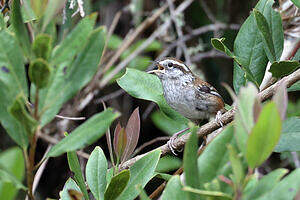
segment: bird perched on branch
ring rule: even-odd
[[[202,80],[194,74],[192,72],[183,62],[174,58],[165,58],[159,61],[155,61],[154,64],[158,68],[147,73],[154,73],[158,76],[161,81],[163,88],[164,96],[167,102],[172,108],[185,117],[189,119],[198,125],[204,119],[208,119],[212,117],[216,117],[217,122],[223,127],[220,117],[225,110],[224,107],[224,102],[221,96],[214,87],[213,87],[208,83]],[[170,147],[173,152],[172,143]]]

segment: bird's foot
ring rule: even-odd
[[[188,128],[186,128],[174,134],[173,135],[167,143],[167,144],[171,151],[174,155],[179,155],[175,152],[178,151],[176,152],[180,152],[184,149],[177,149],[176,144],[175,146],[175,141],[181,133],[185,132],[186,131],[190,129]]]
[[[216,115],[215,118],[216,122],[222,127],[223,127],[223,123],[221,119],[222,114],[223,113],[219,110]]]

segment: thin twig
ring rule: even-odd
[[[154,107],[155,109],[156,104],[153,102],[149,103],[149,104],[144,112],[142,116],[142,119],[143,121],[147,119],[147,118],[153,109]]]
[[[106,65],[103,70],[103,73],[107,71],[120,57],[123,52],[129,47],[138,36],[141,33],[150,25],[155,22],[157,18],[159,18],[162,13],[167,9],[167,4],[165,4],[165,5],[156,11],[156,12],[141,23],[130,35],[121,45],[118,50]]]
[[[41,177],[47,164],[49,158],[45,158],[47,154],[50,150],[52,146],[53,145],[49,144],[45,152],[42,160],[43,160],[45,161],[41,164],[34,177],[33,188],[33,195],[35,192]]]
[[[214,49],[211,50],[206,52],[202,52],[198,53],[191,57],[191,61],[194,62],[199,62],[204,59],[207,58],[213,58],[211,57],[216,58],[216,57],[223,58],[231,58],[225,54],[218,51]]]
[[[171,19],[169,19],[165,21],[165,23],[160,26],[156,31],[152,33],[150,37],[146,40],[132,53],[125,59],[115,67],[112,71],[112,72],[102,79],[99,85],[100,88],[103,88],[117,73],[125,67],[126,67],[128,63],[138,55],[147,47],[159,36],[164,32],[165,32],[168,27],[169,27],[171,23]],[[193,1],[194,0],[187,0],[183,2],[182,2],[175,11],[174,14],[176,16],[184,11]]]
[[[258,94],[258,97],[260,101],[264,101],[271,97],[275,92],[280,85],[284,83],[285,83],[287,87],[289,87],[300,79],[300,69],[298,69],[298,70],[280,80],[266,89],[262,91]],[[215,120],[213,120],[202,126],[198,129],[197,136],[201,138],[208,135],[217,129],[220,128],[220,124]],[[190,135],[189,133],[188,133],[174,140],[173,144],[174,144],[173,148],[176,150],[181,149],[183,148]],[[234,108],[228,111],[222,115],[220,119],[223,123],[223,125],[225,125],[233,121],[234,116],[235,112],[235,106]],[[130,167],[132,165],[138,160],[146,155],[151,152],[151,151],[144,154],[140,155],[139,155],[125,162],[120,168],[122,169]],[[164,156],[171,151],[168,144],[166,144],[156,148],[161,150],[162,156]]]
[[[120,89],[118,90],[107,95],[106,95],[94,100],[94,103],[99,104],[97,103],[105,102],[112,99],[116,98],[124,94],[126,92],[122,89]]]
[[[142,150],[148,146],[149,146],[157,142],[161,141],[165,141],[170,139],[170,136],[161,136],[163,137],[158,137],[151,140],[147,142],[146,142],[134,151],[133,155],[131,156],[135,156],[136,155]]]
[[[71,120],[76,121],[84,120],[87,118],[83,117],[68,117],[59,115],[55,115],[56,118],[63,119]]]
[[[210,9],[204,0],[201,0],[199,1],[205,13],[211,22],[216,23],[217,21],[214,15],[211,11]]]
[[[167,0],[169,7],[170,12],[173,23],[174,22],[177,34],[178,34],[179,42],[179,44],[184,54],[185,58],[185,60],[188,66],[192,65],[191,64],[191,61],[189,53],[186,45],[184,41],[183,40],[183,33],[181,28],[179,24],[178,25],[178,20],[176,19],[175,12],[175,8],[173,3],[172,0]],[[176,57],[178,58],[181,56],[177,55],[180,54],[182,53],[180,52],[176,53]]]

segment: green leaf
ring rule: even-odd
[[[300,89],[300,81],[297,81],[297,82],[293,84],[290,88],[287,89],[288,92],[299,91]]]
[[[45,111],[42,117],[41,121],[42,125],[46,124],[54,118],[63,104],[64,103],[71,98],[91,80],[97,70],[101,55],[104,45],[104,30],[100,27],[92,32],[89,36],[84,48],[77,56],[74,62],[69,66],[60,65],[59,71],[55,72],[54,79],[51,83],[51,86],[43,93],[41,93],[41,106],[40,110]]]
[[[61,199],[62,200],[74,200],[70,198],[69,195],[68,190],[73,189],[71,190],[75,190],[79,192],[80,192],[80,189],[76,183],[72,178],[69,178],[66,182],[63,189],[59,194],[59,195]]]
[[[242,87],[238,96],[237,105],[237,111],[235,115],[234,127],[236,140],[239,148],[242,152],[245,156],[246,154],[246,145],[248,137],[254,125],[254,118],[253,111],[254,105],[258,91],[256,87],[253,84],[249,83],[246,87]]]
[[[220,51],[225,53],[227,55],[232,58],[234,58],[234,55],[233,54],[223,42],[226,39],[224,38],[220,38],[222,39],[216,38],[212,38],[211,41],[212,46],[216,49]]]
[[[223,197],[225,199],[231,199],[233,198],[229,195],[228,194],[216,191],[213,191],[201,190],[189,187],[184,187],[183,190],[186,191],[201,195],[209,197],[216,197],[214,198]]]
[[[112,177],[111,181],[106,190],[104,196],[104,200],[113,200],[117,199],[119,195],[123,192],[127,185],[129,181],[130,177],[130,171],[128,170],[123,170],[118,174],[113,177]]]
[[[262,110],[259,116],[258,120],[256,124],[253,128],[251,133],[249,136],[247,143],[247,149],[246,156],[248,163],[251,168],[255,168],[261,164],[269,157],[279,140],[281,131],[281,123],[280,116],[275,103],[271,102],[265,105]],[[259,153],[256,152],[259,148]]]
[[[114,113],[111,108],[109,108],[104,111],[100,113],[95,115],[89,119],[84,123],[78,127],[67,136],[54,146],[51,149],[47,155],[47,157],[55,157],[60,155],[66,152],[74,151],[81,148],[93,143],[106,133],[105,132],[110,125],[119,115],[120,114],[116,112]]]
[[[1,152],[0,155],[0,166],[2,166],[10,172],[18,181],[22,182],[25,174],[25,168],[23,155],[22,150],[18,147],[13,147]],[[17,194],[17,188],[11,183],[5,183],[0,181],[0,196],[2,199],[9,200],[13,200]]]
[[[85,184],[85,180],[84,180],[80,165],[77,155],[75,151],[72,151],[67,153],[68,162],[70,170],[74,173],[74,178],[77,183],[78,184],[81,191],[84,195],[84,198],[87,200],[89,199],[88,193]]]
[[[182,188],[183,188],[182,184],[178,175],[175,175],[169,180],[162,194],[162,200],[179,200],[188,199],[188,192],[183,191]]]
[[[27,189],[16,177],[7,170],[3,168],[0,165],[0,182],[5,183],[9,183],[13,184],[15,188],[20,189],[22,189],[26,191]]]
[[[198,146],[198,140],[196,132],[197,132],[197,127],[193,127],[191,133],[191,134],[185,146],[184,151],[183,161],[183,165],[185,176],[185,181],[187,186],[190,186],[194,188],[200,188],[199,179],[197,162],[198,154],[197,156]],[[195,199],[197,199],[197,195],[193,194],[194,193],[189,193],[189,198],[190,200]]]
[[[38,58],[42,58],[47,61],[51,53],[52,47],[52,39],[50,35],[46,34],[40,34],[36,36],[32,45],[32,50],[36,57]]]
[[[5,23],[3,15],[4,14],[0,13],[0,30],[7,28],[6,27],[6,21]]]
[[[18,121],[20,122],[26,131],[28,136],[30,137],[33,135],[38,123],[28,112],[25,107],[25,103],[26,103],[23,97],[24,96],[17,96],[12,105],[8,108],[8,112]]]
[[[14,0],[12,3],[11,22],[18,41],[19,42],[26,57],[30,57],[31,55],[31,51],[30,44],[29,35],[22,18],[20,4],[20,0]]]
[[[244,180],[245,176],[244,169],[241,161],[236,151],[232,145],[228,144],[227,147],[229,154],[229,158],[231,165],[233,173],[234,177],[233,175],[234,181],[236,186],[241,186]]]
[[[232,144],[234,143],[233,126],[234,125],[230,124],[210,143],[208,145],[198,159],[198,170],[200,179],[200,189],[205,189],[204,185],[211,182],[220,175],[228,176],[231,171],[231,167],[227,164],[229,161],[229,154],[226,145],[230,143]],[[222,191],[230,187],[226,184],[220,181],[220,187]]]
[[[66,62],[66,60],[73,60],[74,56],[78,53],[83,50],[83,45],[87,42],[89,38],[86,36],[89,35],[93,30],[93,28],[95,23],[96,15],[91,15],[86,17],[79,21],[79,22],[73,30],[66,37],[61,43],[54,48],[51,57],[51,64],[55,66]]]
[[[243,194],[243,200],[252,200],[258,198],[268,192],[273,189],[280,180],[288,171],[289,170],[283,169],[277,169],[264,176],[260,179],[248,194]]]
[[[259,86],[263,78],[268,60],[264,50],[264,44],[261,37],[259,29],[257,27],[254,15],[254,13],[252,13],[243,24],[235,40],[234,45],[234,52],[235,56],[239,58],[241,65],[249,70],[253,75],[253,76]],[[259,11],[266,17],[272,37],[273,42],[275,50],[276,59],[279,59],[282,52],[283,46],[283,33],[280,14],[272,9],[273,1],[271,0],[260,0],[257,4],[255,8]],[[234,69],[234,74],[233,83],[235,91],[238,93],[239,89],[241,85],[246,83],[246,79],[243,72],[235,62]]]
[[[143,188],[139,185],[137,187],[137,191],[138,189],[140,193],[139,196],[140,200],[151,200],[148,196]]]
[[[163,112],[159,111],[156,111],[151,114],[151,118],[155,126],[161,130],[165,133],[171,136],[175,133],[184,129],[188,127],[187,125],[178,121],[173,120],[165,115]]]
[[[37,19],[37,18],[34,12],[31,7],[31,3],[30,0],[25,0],[21,1],[23,2],[21,9],[22,16],[24,23],[27,23]]]
[[[139,193],[137,189],[136,190],[136,185],[141,185],[143,189],[148,182],[152,177],[153,177],[155,169],[159,160],[161,154],[161,150],[155,150],[150,153],[139,160],[132,166],[129,168],[131,174],[129,182],[126,188],[125,189],[117,199],[120,200],[132,200],[136,198],[134,197],[137,197]]]
[[[156,170],[156,172],[169,172],[177,169],[181,167],[182,166],[182,162],[181,159],[174,156],[170,156],[169,155],[162,157],[159,161]]]
[[[14,35],[5,30],[1,30],[0,33],[0,102],[1,100],[0,109],[0,119],[2,125],[13,140],[19,145],[23,147],[27,147],[28,143],[28,139],[24,127],[9,114],[7,109],[12,103],[19,94],[24,95],[22,96],[27,97],[28,93],[23,56],[20,48]]]
[[[293,151],[300,151],[300,119],[297,117],[292,117],[287,119],[283,122],[282,129],[282,133],[279,141],[274,151],[276,152]]]
[[[272,39],[271,32],[267,21],[263,14],[256,9],[253,10],[253,11],[257,26],[260,32],[264,44],[264,48],[269,61],[273,62],[276,61],[276,58],[274,46]]]
[[[170,118],[176,120],[181,121],[181,123],[186,123],[188,120],[171,108],[167,103],[163,95],[163,90],[160,81],[157,76],[151,75],[141,71],[129,68],[127,68],[125,73],[121,78],[117,80],[117,82],[121,88],[122,88],[131,95],[136,98],[148,100],[152,101],[158,104],[158,105],[162,111],[163,112]]]
[[[49,81],[51,73],[48,63],[43,59],[41,58],[37,58],[30,63],[29,70],[28,74],[29,74],[30,81],[36,85],[39,89],[46,87]]]
[[[272,199],[281,200],[293,200],[299,190],[300,186],[300,169],[298,168],[293,171],[281,181],[274,187],[270,190],[264,195],[260,198],[254,200],[268,200]]]
[[[96,199],[99,200],[104,198],[104,193],[107,185],[106,180],[106,174],[108,166],[106,158],[101,148],[97,146],[93,151],[90,156],[87,163],[86,168],[86,177],[87,183],[91,191]]]
[[[300,8],[300,1],[298,0],[291,0],[294,4],[294,5],[298,7],[299,10]]]
[[[45,11],[44,13],[42,29],[44,31],[46,27],[48,24],[57,13],[62,9],[65,4],[66,0],[49,0]]]
[[[270,67],[269,72],[271,72],[273,77],[277,78],[281,78],[282,77],[290,74],[300,67],[300,65],[299,61],[281,61],[277,62],[273,62],[271,66]]]

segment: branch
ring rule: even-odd
[[[102,88],[120,71],[125,67],[127,66],[129,62],[137,56],[147,47],[159,36],[166,31],[166,29],[170,26],[171,22],[171,19],[167,19],[165,23],[160,26],[156,31],[152,33],[150,37],[145,41],[132,53],[124,60],[117,65],[112,71],[112,72],[102,79],[99,85],[100,87],[101,88]],[[175,11],[175,16],[183,12],[193,1],[194,0],[188,0],[184,1],[179,5]]]
[[[283,78],[274,84],[262,91],[258,94],[258,97],[260,101],[264,101],[271,97],[275,92],[280,85],[284,83],[285,83],[287,87],[289,87],[300,79],[300,69],[298,69],[298,70],[287,76]],[[202,126],[198,129],[197,135],[201,138],[208,135],[219,128],[220,128],[220,124],[213,120]],[[220,118],[224,125],[225,125],[233,121],[235,112],[237,110],[234,108],[224,113]],[[174,146],[175,150],[178,149],[182,149],[187,141],[191,133],[187,133],[189,134],[186,134],[181,137],[174,140]],[[151,152],[149,152],[141,155],[139,155],[125,162],[120,168],[123,169],[128,168],[133,165],[136,161],[140,159],[146,155]],[[166,144],[159,147],[157,148],[161,150],[163,156],[170,152],[169,146]]]

